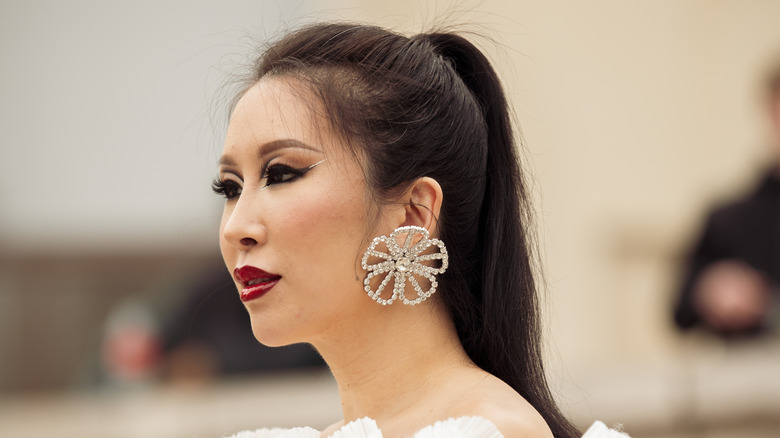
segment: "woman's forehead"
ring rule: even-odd
[[[350,141],[335,133],[331,119],[327,117],[321,99],[311,90],[310,85],[294,77],[280,76],[266,76],[248,88],[238,101],[232,113],[225,142],[223,154],[232,155],[247,147],[259,148],[265,144],[277,142],[297,142],[310,146],[308,147],[327,156],[332,160],[349,159],[359,164],[362,162],[359,148],[354,147]]]
[[[247,90],[238,102],[231,118],[231,122],[255,124],[267,124],[269,128],[299,129],[311,125],[312,120],[317,112],[312,110],[312,106],[318,104],[308,99],[303,99],[299,90],[287,81],[271,78],[267,78],[257,82]]]
[[[289,82],[276,79],[263,79],[249,88],[239,100],[232,114],[227,136],[228,140],[242,144],[253,143],[265,143],[281,139],[293,139],[308,144],[325,146],[330,142],[327,122],[320,120],[312,106],[318,103],[310,100],[304,100],[300,92],[294,88]]]

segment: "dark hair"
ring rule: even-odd
[[[529,232],[531,212],[514,140],[507,102],[500,81],[486,57],[466,39],[451,33],[430,33],[407,37],[378,27],[348,24],[315,24],[296,30],[271,45],[257,62],[254,81],[271,74],[303,78],[322,101],[332,125],[348,143],[359,144],[371,190],[381,199],[389,200],[398,189],[421,177],[428,176],[440,183],[444,195],[439,220],[439,237],[448,245],[449,268],[439,281],[442,299],[450,313],[465,351],[479,367],[505,381],[539,411],[557,437],[580,436],[558,409],[547,386],[541,355],[539,308],[532,266]]]

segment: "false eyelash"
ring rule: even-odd
[[[263,170],[263,178],[267,181],[261,190],[276,184],[282,184],[294,181],[307,173],[315,167],[327,160],[325,159],[306,167],[298,169],[282,164],[276,164],[268,167]],[[222,196],[229,200],[234,198],[240,195],[242,191],[241,185],[231,180],[224,180],[217,176],[212,182],[211,186],[214,193]]]
[[[238,184],[233,181],[223,180],[217,177],[212,181],[212,189],[214,193],[222,196],[228,199],[234,198],[240,194],[241,188]]]

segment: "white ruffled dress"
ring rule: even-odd
[[[437,422],[418,431],[414,434],[414,438],[503,438],[502,434],[492,422],[482,417],[462,417]],[[265,428],[252,431],[242,431],[227,438],[320,438],[320,432],[310,427],[295,427],[297,428],[285,429],[278,428],[270,429]],[[383,436],[375,421],[369,418],[363,418],[351,422],[345,425],[330,436],[332,438],[382,438]],[[607,428],[603,423],[596,421],[586,432],[582,438],[629,438],[627,434]]]

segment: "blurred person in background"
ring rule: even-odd
[[[212,268],[200,268],[194,282],[190,272],[141,292],[117,305],[106,320],[100,355],[100,381],[121,387],[143,385],[154,382],[185,384],[204,383],[226,376],[307,368],[324,367],[324,361],[309,344],[297,344],[274,348],[260,344],[252,334],[249,316],[241,301],[235,297],[232,277],[221,262]]]
[[[198,286],[189,292],[181,306],[169,315],[162,331],[163,377],[169,381],[189,381],[212,378],[219,376],[315,367],[324,367],[324,361],[309,344],[297,344],[275,348],[263,346],[252,335],[249,315],[239,299],[235,297],[231,274],[222,265],[204,274]]]
[[[773,161],[764,172],[755,188],[741,198],[715,209],[709,216],[698,243],[693,248],[674,314],[677,325],[684,329],[700,326],[712,332],[729,338],[756,335],[776,329],[779,322],[775,316],[780,290],[780,61],[770,70],[766,80],[765,103],[772,130],[771,144]]]

